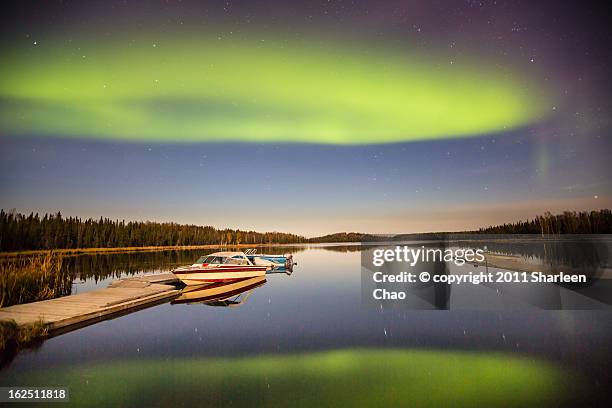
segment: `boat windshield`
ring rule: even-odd
[[[226,263],[226,257],[212,256],[204,256],[199,258],[196,262],[198,264],[221,264]]]

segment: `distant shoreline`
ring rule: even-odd
[[[261,243],[259,244],[238,244],[228,245],[212,244],[184,246],[156,246],[134,247],[120,247],[98,248],[100,247],[88,248],[58,249],[30,250],[24,250],[5,252],[0,252],[0,258],[10,258],[22,256],[34,256],[47,254],[51,252],[62,255],[78,255],[102,253],[106,254],[115,253],[146,252],[150,252],[178,250],[192,250],[203,249],[226,248],[241,248],[264,247],[272,247],[304,245],[316,245],[319,243]]]

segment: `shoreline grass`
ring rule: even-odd
[[[42,321],[42,319],[32,323],[23,325],[18,325],[15,320],[0,320],[0,352],[4,353],[5,351],[10,350],[16,351],[33,346],[38,345],[42,339],[46,338],[49,334],[48,326]]]
[[[182,250],[212,249],[217,248],[242,248],[265,247],[279,247],[301,245],[310,245],[314,243],[288,244],[290,243],[262,243],[258,244],[240,244],[226,245],[216,244],[177,246],[154,246],[132,247],[100,247],[84,248],[62,249],[26,250],[4,252],[0,252],[0,259],[7,259],[28,256],[35,256],[46,255],[51,253],[68,256],[75,255],[103,253],[147,252]]]
[[[53,252],[44,255],[19,258],[0,262],[0,307],[5,307],[13,305],[54,298],[65,295],[70,293],[72,286],[72,277],[67,269],[62,267],[62,256]]]

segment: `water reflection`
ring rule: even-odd
[[[209,306],[236,307],[245,303],[253,290],[265,284],[266,280],[265,276],[260,276],[233,282],[220,282],[195,286],[188,286],[183,289],[178,297],[173,300],[170,304],[193,303],[205,304]]]
[[[139,275],[163,272],[169,271],[179,266],[190,264],[201,256],[222,250],[228,250],[226,246],[206,249],[160,251],[119,253],[107,253],[72,255],[64,257],[63,267],[72,277],[75,285],[73,289],[78,293],[106,286],[111,280]],[[312,249],[322,249],[327,251],[344,253],[361,251],[360,244],[324,245],[311,244],[313,245],[298,245],[258,247],[258,251],[273,254],[290,254],[294,255]],[[293,271],[281,269],[273,272],[290,275]]]
[[[493,353],[476,353],[394,349],[381,350],[365,348],[353,348],[320,352],[273,354],[223,358],[158,358],[108,362],[60,370],[42,371],[33,376],[17,376],[8,380],[9,384],[22,385],[32,382],[53,386],[69,387],[71,403],[78,406],[120,407],[224,407],[228,406],[267,407],[384,407],[388,406],[445,407],[501,406],[512,407],[568,405],[583,398],[586,391],[579,376],[571,375],[550,362]]]
[[[478,235],[447,242],[446,245],[486,246],[490,252],[521,257],[522,261],[545,266],[552,271],[575,269],[580,269],[589,276],[599,278],[605,271],[610,269],[610,239],[604,236],[553,238],[545,238],[530,236],[486,236]],[[103,287],[111,280],[126,277],[150,273],[165,272],[179,266],[189,264],[202,255],[218,251],[223,248],[211,248],[207,249],[118,253],[83,254],[66,256],[63,260],[63,267],[72,277],[77,292]],[[260,247],[260,251],[272,254],[297,254],[305,251],[320,250],[341,254],[357,253],[372,246],[386,244],[441,245],[431,241],[398,241],[398,242],[367,244],[354,243],[330,244],[315,244]]]
[[[448,370],[442,370],[438,378],[432,371],[469,353],[479,356],[509,355],[524,361],[551,361],[569,372],[587,376],[590,385],[600,390],[592,396],[602,396],[612,374],[609,369],[612,316],[610,312],[578,311],[456,310],[452,301],[457,290],[453,288],[449,310],[414,311],[403,309],[361,307],[360,253],[350,246],[345,250],[330,250],[322,246],[271,248],[264,252],[294,252],[300,267],[290,276],[280,273],[266,274],[267,283],[252,290],[247,302],[238,308],[166,303],[93,325],[48,340],[35,352],[21,353],[0,374],[0,384],[34,384],[34,378],[75,384],[74,391],[93,396],[104,381],[92,381],[91,374],[106,372],[108,377],[121,383],[126,392],[134,391],[133,374],[152,372],[168,392],[162,395],[177,396],[175,403],[182,403],[172,381],[181,370],[162,365],[151,371],[139,364],[151,361],[189,361],[184,372],[190,374],[190,367],[210,367],[209,359],[220,359],[222,367],[231,367],[231,375],[244,369],[244,359],[264,355],[278,357],[293,355],[301,361],[306,354],[338,350],[367,349],[387,352],[394,349],[443,352],[440,360],[427,353],[416,370],[406,374],[408,378],[418,378],[443,386]],[[368,355],[367,359],[383,370],[392,370],[391,361],[401,361],[395,356],[388,360]],[[458,376],[479,372],[470,361],[456,365]],[[296,365],[291,362],[286,365],[296,372],[296,387],[302,386],[307,373],[295,369]],[[354,361],[360,354],[349,353],[329,367],[333,371],[340,364]],[[256,372],[253,378],[263,381],[263,391],[270,393],[264,372]],[[208,251],[189,251],[185,257],[188,263]],[[74,373],[75,382],[65,381],[61,373]],[[232,378],[228,383],[228,396],[237,385]],[[148,379],[143,379],[143,386],[158,390]],[[358,373],[352,370],[341,377],[351,379]],[[120,373],[120,367],[133,367],[131,373]],[[288,389],[273,381],[272,390]],[[403,361],[403,367],[417,367],[409,361]],[[406,383],[397,383],[397,389],[408,389]],[[546,377],[538,373],[527,382]],[[244,391],[241,395],[251,398],[253,393]],[[208,383],[197,376],[199,386]],[[322,385],[331,384],[325,376]],[[492,382],[477,385],[487,388]],[[218,379],[216,370],[210,378]],[[84,385],[78,379],[90,382]],[[359,372],[373,373],[368,369]]]
[[[610,237],[599,235],[586,235],[582,236],[551,237],[547,236],[497,236],[473,237],[469,239],[456,241],[456,245],[486,247],[488,251],[493,253],[521,257],[524,261],[541,266],[544,272],[555,273],[562,271],[570,273],[581,273],[588,276],[587,285],[591,284],[594,280],[600,278],[603,272],[610,267],[610,250],[612,243]]]
[[[72,293],[81,293],[107,286],[112,280],[146,274],[166,272],[183,265],[192,264],[197,258],[226,248],[210,248],[205,249],[166,251],[120,253],[90,254],[67,256],[64,260],[63,268],[72,276],[73,282]],[[308,249],[304,246],[272,246],[259,248],[269,254],[294,254]],[[291,270],[286,272],[290,274]]]

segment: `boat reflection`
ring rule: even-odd
[[[266,280],[265,276],[257,276],[259,277],[248,278],[237,281],[227,282],[219,282],[195,286],[188,286],[184,288],[178,297],[171,302],[171,304],[182,304],[186,303],[203,304],[210,306],[227,307],[237,307],[246,302],[253,290],[265,284]]]

